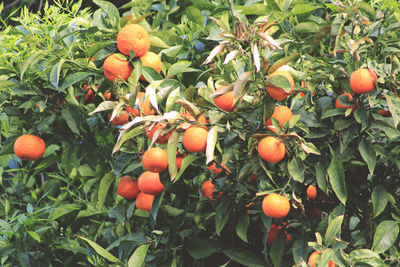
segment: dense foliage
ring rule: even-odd
[[[83,1],[60,0],[50,6],[47,2],[39,14],[23,8],[1,20],[0,49],[0,260],[1,266],[111,266],[220,266],[306,266],[311,252],[323,250],[320,267],[331,259],[340,266],[394,266],[400,261],[399,233],[400,210],[397,204],[400,198],[400,102],[399,98],[400,4],[395,0],[360,1],[294,0],[239,1],[213,0],[156,1],[134,0],[117,8],[112,2],[93,0],[93,8],[81,6]],[[162,70],[160,74],[140,62],[132,53],[128,58],[135,68],[128,80],[111,82],[104,77],[102,66],[106,57],[117,52],[116,37],[120,28],[129,23],[141,24],[150,34],[151,50],[162,57]],[[169,168],[160,174],[164,189],[154,200],[151,212],[137,209],[134,200],[126,200],[117,194],[118,181],[125,175],[138,178],[144,171],[141,159],[144,152],[153,145],[168,149]],[[206,152],[189,153],[181,143],[185,129],[197,123],[180,114],[185,110],[196,118],[203,113],[207,119],[208,136]],[[15,139],[27,133],[39,136],[47,143],[43,159],[29,162],[18,159],[13,150]],[[128,106],[134,107],[138,91],[145,92],[156,112],[154,116],[139,116],[123,126],[113,126],[109,120]],[[257,146],[262,137],[273,135],[282,141],[287,149],[284,159],[275,164],[262,160],[257,153]],[[377,73],[376,91],[364,94],[353,94],[349,81],[350,76],[357,68],[369,68]],[[275,192],[290,198],[290,213],[282,219],[274,219],[265,215],[261,206],[264,196]],[[270,97],[265,88],[274,84],[286,89],[290,84],[283,78],[267,79],[279,68],[294,77],[295,88],[288,98],[278,101]],[[162,120],[173,133],[166,145],[155,144],[145,135],[146,127]],[[277,119],[270,120],[277,133],[266,130],[265,123],[271,116],[276,105],[287,105],[294,115],[282,128]],[[235,110],[227,112],[216,106],[213,99],[221,85],[234,93]],[[211,198],[202,197],[202,184],[209,179],[217,187]],[[267,245],[268,233],[273,224],[283,227],[274,241]],[[308,185],[317,186],[317,198],[311,201],[307,196]],[[179,171],[176,167],[176,153],[187,154]],[[337,98],[343,104],[355,108],[335,109]],[[87,98],[87,85],[94,91],[95,99]],[[390,117],[381,116],[382,110],[390,111]],[[352,93],[352,99],[341,95],[345,92]]]

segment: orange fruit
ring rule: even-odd
[[[195,126],[187,129],[185,131],[183,135],[183,140],[182,142],[184,147],[190,152],[203,152],[206,150],[207,140],[208,131],[203,128]]]
[[[388,110],[384,110],[382,109],[378,111],[381,116],[386,117],[390,117],[391,116],[391,112]]]
[[[44,140],[37,136],[33,135],[26,134],[17,138],[14,144],[14,152],[16,156],[23,160],[31,161],[35,161],[41,159],[45,153],[46,147]]]
[[[151,211],[153,202],[155,196],[150,194],[142,193],[144,192],[139,192],[139,193],[136,198],[136,208],[138,209],[145,210],[149,212]]]
[[[230,91],[226,93],[218,96],[214,98],[214,102],[216,106],[217,106],[221,109],[227,112],[230,112],[234,110],[235,109],[234,102],[234,92],[232,91]],[[220,86],[217,90],[217,92],[221,90],[227,86]]]
[[[260,157],[270,163],[277,163],[283,159],[285,155],[286,150],[284,144],[276,138],[271,136],[269,136],[264,138],[259,142],[258,147],[258,153]]]
[[[207,167],[208,169],[216,174],[219,174],[223,169],[228,173],[230,173],[230,171],[223,163],[223,162],[220,163],[221,167],[217,167],[216,163],[214,161],[213,164]]]
[[[94,103],[95,101],[95,95],[93,90],[91,89],[89,90],[88,90],[85,96],[85,98],[84,103],[86,104],[90,103]]]
[[[146,54],[146,53],[150,48],[150,38],[148,33],[144,27],[140,25],[136,24],[129,24],[125,26],[118,32],[116,40],[118,49],[121,53],[125,55],[129,55],[129,51],[132,50],[135,52],[135,57],[140,57]]]
[[[143,154],[142,161],[143,167],[148,171],[152,172],[159,173],[165,170],[168,166],[168,155],[167,151],[161,148],[157,147],[154,147],[149,149]]]
[[[353,72],[350,77],[350,84],[351,88],[355,93],[360,94],[371,92],[375,90],[376,90],[375,82],[378,78],[376,73],[368,68],[363,68],[365,69],[358,69]]]
[[[202,197],[208,197],[209,199],[213,199],[213,192],[214,192],[216,188],[214,184],[213,184],[211,180],[209,180],[204,182],[203,181],[202,188]]]
[[[129,176],[125,176],[121,178],[118,184],[117,191],[118,194],[128,200],[132,200],[133,199],[137,196],[139,192],[138,183],[135,178],[130,178]]]
[[[352,108],[354,112],[355,108],[356,110],[356,106],[355,104],[353,105],[348,106],[344,105],[340,102],[339,97],[336,99],[335,106],[337,109],[342,108],[347,109]],[[345,93],[340,95],[341,96],[348,96],[348,97],[351,102],[353,98],[351,94],[349,93]]]
[[[315,186],[311,185],[309,185],[307,189],[307,195],[310,200],[312,200],[316,199],[317,195],[317,190]]]
[[[273,244],[278,234],[282,227],[282,226],[274,224],[272,224],[269,230],[267,238],[267,243],[270,247]],[[286,240],[289,241],[291,240],[291,236],[290,235],[286,233],[286,231],[285,230],[286,236]],[[286,222],[282,222],[282,224],[286,225]]]
[[[160,193],[164,190],[164,185],[161,183],[159,173],[152,172],[148,171],[146,171],[139,177],[138,182],[138,184],[140,191],[147,194],[156,195]]]
[[[277,70],[270,75],[268,79],[269,81],[272,77],[277,76],[282,76],[287,79],[292,89],[291,90],[289,93],[287,93],[283,90],[282,89],[270,86],[268,86],[267,85],[266,90],[271,97],[272,98],[276,100],[282,100],[289,96],[293,91],[295,83],[294,84],[294,80],[290,73],[285,71],[281,71]]]
[[[152,140],[154,135],[157,130],[163,129],[168,126],[167,125],[165,122],[158,122],[150,129],[151,126],[146,127],[146,134],[149,139]],[[160,134],[155,142],[160,144],[164,144],[168,143],[168,140],[172,133],[172,131],[171,131],[164,135]]]
[[[129,62],[127,61],[125,57],[120,54],[110,54],[105,60],[103,64],[103,71],[105,76],[109,81],[113,82],[117,79],[122,79],[126,81],[129,77],[133,69],[133,68]]]
[[[289,108],[285,106],[277,106],[279,107],[275,107],[274,111],[270,119],[268,119],[265,123],[265,127],[269,130],[273,132],[276,132],[275,128],[273,127],[272,120],[271,118],[275,118],[280,124],[281,129],[285,123],[289,121],[292,118],[293,114]]]
[[[133,110],[134,114],[137,116],[142,115],[140,114],[147,115],[153,115],[155,114],[155,110],[152,108],[149,97],[147,100],[144,92],[138,92],[137,95],[135,106],[135,107]]]
[[[160,56],[153,52],[148,51],[147,53],[140,57],[142,64],[143,67],[147,66],[148,67],[155,69],[159,74],[161,71],[162,64]],[[146,80],[142,74],[140,78],[140,79],[144,81],[146,81]]]
[[[308,264],[312,267],[318,266],[319,259],[318,261],[317,261],[319,254],[321,254],[325,251],[314,251],[310,256],[308,260]],[[331,260],[330,260],[327,267],[332,267],[336,266],[336,263]]]
[[[177,155],[176,158],[176,162],[177,168],[179,171],[182,165],[182,162],[186,155]]]
[[[106,90],[108,91],[104,92],[104,94],[103,94],[105,99],[108,100],[112,99],[111,98],[111,94],[110,90]]]
[[[290,209],[290,204],[288,199],[284,196],[275,193],[271,193],[264,198],[262,203],[262,207],[263,211],[266,215],[270,217],[279,219],[284,217],[289,213]]]
[[[124,111],[121,111],[120,114],[114,117],[113,120],[110,121],[112,125],[117,126],[122,125],[128,122],[129,116],[128,112]],[[111,114],[108,114],[108,119],[112,118],[111,117]]]

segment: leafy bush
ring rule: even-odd
[[[6,19],[0,36],[1,47],[0,66],[0,172],[1,176],[0,263],[5,266],[116,265],[145,266],[225,266],[239,264],[246,266],[305,266],[311,253],[321,250],[321,266],[332,260],[340,266],[392,266],[398,262],[399,209],[396,204],[399,198],[400,140],[400,103],[398,99],[400,10],[397,1],[377,1],[372,4],[356,0],[345,3],[322,1],[229,1],[229,5],[224,1],[132,1],[119,9],[110,2],[95,0],[96,10],[81,7],[82,2],[60,1],[53,5],[46,4],[41,14],[32,13],[25,8],[16,16]],[[132,53],[127,57],[134,68],[128,80],[111,82],[104,78],[102,66],[106,56],[117,52],[116,37],[120,28],[129,23],[141,24],[150,34],[151,50],[161,56],[163,64],[161,74],[146,66]],[[168,170],[160,173],[164,189],[154,200],[151,213],[137,208],[134,200],[126,200],[117,194],[118,181],[125,175],[138,178],[145,171],[141,161],[142,154],[152,145],[168,149]],[[14,155],[13,146],[16,138],[25,133],[34,134],[45,140],[47,148],[43,159],[31,162],[23,161]],[[349,81],[350,76],[357,68],[369,68],[377,73],[376,90],[366,94],[353,94]],[[137,116],[121,127],[110,124],[110,120],[129,107],[142,109],[136,99],[138,92],[144,92],[156,114]],[[290,200],[290,213],[282,219],[267,217],[263,211],[263,198],[272,192],[281,194]],[[206,152],[189,153],[182,143],[183,132],[194,125],[208,128]],[[258,144],[266,136],[275,136],[285,145],[285,157],[276,163],[268,163],[260,158]],[[171,133],[167,144],[156,144],[146,136],[146,128],[161,121]],[[222,111],[213,98],[233,90],[234,111]],[[275,106],[288,106],[294,115],[284,124],[272,116]],[[288,97],[277,101],[266,91],[266,87],[282,90]],[[317,197],[313,201],[306,196],[309,184],[317,187]],[[176,165],[177,153],[186,155],[179,170]],[[274,240],[268,241],[268,231],[280,228]],[[276,132],[267,131],[264,123],[270,118]],[[207,198],[202,183],[212,180]],[[336,100],[354,108],[336,109]],[[196,121],[203,113],[208,121],[205,125]],[[391,117],[382,117],[382,110],[390,111]],[[294,92],[291,85],[287,75],[294,77]],[[352,93],[352,99],[340,94]],[[278,69],[286,75],[276,75]]]

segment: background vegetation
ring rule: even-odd
[[[93,2],[60,0],[52,4],[44,3],[39,13],[30,3],[21,8],[4,9],[7,4],[1,3],[0,62],[0,262],[2,266],[108,266],[112,265],[145,266],[305,266],[309,255],[316,250],[323,251],[321,267],[331,259],[341,266],[392,266],[400,263],[399,247],[400,149],[399,52],[400,4],[394,0],[302,1],[280,0],[252,1],[197,0],[169,1],[130,1],[122,5],[99,0]],[[91,113],[105,101],[104,93],[108,90],[114,92],[112,109],[128,92],[146,91],[158,105],[160,115],[190,107],[197,113],[204,112],[209,121],[207,125],[212,134],[206,153],[191,154],[178,172],[172,168],[160,175],[166,190],[156,198],[150,213],[135,208],[135,201],[128,201],[117,195],[118,179],[124,175],[139,177],[143,170],[141,156],[151,143],[144,133],[143,124],[132,124],[124,131],[110,124],[105,111]],[[143,25],[151,34],[151,50],[161,56],[163,64],[161,76],[134,62],[137,72],[133,82],[112,84],[104,78],[102,63],[109,54],[117,51],[115,39],[120,27],[133,22]],[[359,67],[368,67],[378,74],[377,90],[369,94],[355,95],[352,103],[345,97],[340,98],[342,103],[359,105],[356,110],[335,109],[335,101],[343,92],[350,92],[349,75]],[[266,76],[282,65],[288,65],[295,80],[295,90],[287,99],[278,102],[270,98],[265,90]],[[35,162],[22,161],[14,155],[13,145],[17,137],[26,132],[43,137],[47,147],[44,158]],[[285,143],[287,154],[279,164],[270,164],[261,160],[255,150],[261,135],[275,135]],[[282,220],[271,219],[261,211],[262,197],[272,192],[284,193],[291,201],[291,212]],[[234,85],[237,110],[226,113],[215,106],[210,96],[220,82]],[[269,118],[275,104],[287,105],[295,115],[275,134],[265,130],[263,117]],[[271,247],[265,243],[272,223],[282,225],[287,222],[286,232],[292,236],[288,242],[282,230]],[[215,199],[201,198],[201,184],[209,178],[216,186]],[[217,164],[223,163],[230,171],[216,174],[208,169],[205,162],[215,155]],[[168,150],[184,152],[179,137],[183,131],[177,128],[178,139],[168,145]],[[310,183],[318,187],[318,199],[310,201],[305,190]],[[95,90],[95,102],[85,102],[84,83]],[[234,59],[225,65],[226,55],[236,50]],[[391,117],[380,116],[381,109],[390,110]],[[137,81],[142,72],[149,82]],[[268,40],[258,34],[267,29]],[[170,121],[170,127],[176,127],[181,121]],[[155,118],[145,117],[147,124]],[[300,87],[303,80],[309,87]]]

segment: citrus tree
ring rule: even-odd
[[[46,4],[40,15],[22,9],[19,16],[2,20],[0,70],[0,104],[1,142],[0,163],[1,185],[0,252],[1,264],[7,266],[55,265],[144,266],[393,266],[398,262],[399,211],[397,205],[400,161],[399,144],[400,103],[398,99],[400,10],[397,2],[388,0],[370,3],[358,0],[342,2],[318,1],[133,1],[118,8],[109,1],[94,0],[95,10],[81,7],[82,1],[58,1],[53,5]]]

